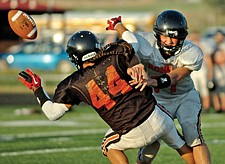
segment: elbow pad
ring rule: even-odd
[[[64,115],[65,112],[69,110],[66,106],[65,104],[53,103],[53,102],[49,100],[45,102],[42,106],[42,110],[46,116],[49,120],[54,121],[60,118]]]
[[[171,84],[171,80],[169,75],[168,74],[164,74],[160,76],[159,76],[156,78],[158,86],[157,84],[157,87],[154,88],[159,88],[160,89],[169,87]]]

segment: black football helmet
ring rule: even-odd
[[[170,53],[171,55],[178,54],[181,50],[183,43],[188,33],[187,28],[188,30],[186,18],[179,12],[174,10],[167,10],[165,11],[164,11],[157,17],[155,22],[153,26],[153,32],[157,40],[157,44],[159,47],[160,51]],[[162,44],[160,39],[160,35],[164,35],[173,38],[177,38],[178,40],[178,44],[175,46],[167,46]]]
[[[70,38],[67,44],[67,48],[66,51],[68,55],[71,62],[74,63],[78,70],[83,69],[83,63],[96,56],[97,52],[101,49],[99,41],[95,34],[89,31],[81,31],[74,33]]]

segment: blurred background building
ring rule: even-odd
[[[210,26],[221,26],[225,25],[225,19],[224,15],[225,3],[223,0],[212,1],[208,0],[170,0],[159,2],[156,0],[113,0],[109,1],[101,0],[63,0],[65,1],[57,0],[50,0],[46,1],[42,0],[0,0],[0,18],[1,22],[0,33],[0,52],[5,52],[10,45],[15,43],[15,41],[21,41],[21,39],[9,28],[7,15],[9,10],[14,9],[19,9],[24,11],[31,15],[37,23],[38,29],[38,40],[52,40],[61,43],[65,43],[70,35],[75,32],[82,29],[90,30],[99,34],[99,36],[104,42],[105,36],[111,33],[105,31],[106,23],[107,19],[116,16],[121,15],[126,25],[131,31],[140,30],[150,31],[156,15],[163,10],[168,9],[173,9],[180,10],[187,18],[189,25],[189,31],[197,31],[205,32]]]

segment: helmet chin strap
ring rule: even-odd
[[[173,56],[175,55],[170,53],[170,54],[165,53],[165,51],[161,48],[159,48],[159,50],[163,58],[166,60],[172,56]]]
[[[168,51],[162,48],[159,48],[159,50],[164,59],[167,59],[171,57],[172,56],[174,56],[180,53],[181,49],[180,47],[178,50],[174,51],[169,51],[168,49]]]
[[[158,42],[158,40],[156,46],[157,46],[162,56],[165,60],[171,57],[172,56],[174,56],[174,52],[169,50],[171,49],[170,48],[166,48],[161,42],[162,41]]]

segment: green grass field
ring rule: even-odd
[[[38,106],[0,106],[0,163],[5,164],[34,164],[38,163],[43,164],[59,164],[63,163],[68,164],[105,164],[109,163],[107,158],[103,157],[100,149],[101,141],[108,127],[100,118],[95,111],[91,108],[83,105],[75,108],[58,121],[52,122],[48,120],[43,114],[36,111],[40,111],[40,107]],[[224,151],[225,149],[225,114],[217,114],[211,113],[211,114],[202,114],[202,130],[208,145],[211,152],[212,164],[220,164],[225,163]],[[180,164],[184,163],[176,152],[163,143],[162,144],[160,150],[154,162],[154,163],[165,164],[163,163],[171,164],[175,163]],[[130,163],[134,164],[136,159],[137,149],[125,151],[129,158]],[[31,114],[22,114],[18,112],[25,111],[35,111]]]

